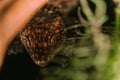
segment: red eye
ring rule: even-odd
[[[20,37],[22,42],[26,48],[31,57],[35,63],[39,66],[44,66],[48,64],[53,57],[57,52],[59,48],[63,45],[64,40],[63,38],[65,31],[64,29],[65,27],[63,23],[62,19],[58,13],[52,8],[47,7],[45,8],[40,12],[38,13],[40,14],[36,14],[33,18],[28,24],[25,29],[21,32]],[[49,11],[52,11],[52,13],[49,13]]]

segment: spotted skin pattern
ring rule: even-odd
[[[64,16],[68,14],[72,8],[76,5],[78,0],[49,0],[45,7],[42,10],[37,12],[37,13],[27,25],[25,29],[20,33],[20,37],[21,41],[30,55],[34,62],[39,66],[46,66],[60,49],[61,49],[64,44],[65,40],[65,33],[66,33],[64,24],[62,18],[62,16]]]
[[[64,25],[61,17],[57,11],[54,10],[57,8],[47,5],[44,9],[36,14],[33,18],[27,25],[25,29],[21,32],[20,37],[21,40],[25,47],[29,53],[34,62],[39,66],[45,66],[50,62],[54,55],[58,52],[60,48],[64,43],[65,27]]]

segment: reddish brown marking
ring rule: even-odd
[[[58,21],[57,20],[54,24],[55,26],[59,26],[60,22]]]
[[[60,20],[60,17],[55,18],[58,20]]]
[[[25,36],[27,34],[24,32],[22,32],[22,35]]]
[[[61,13],[64,13],[64,10],[63,9],[59,9],[60,14]]]
[[[50,27],[49,31],[52,32],[53,30],[53,26],[50,26]]]
[[[40,63],[40,61],[38,60],[34,60],[34,61],[38,66]]]
[[[32,34],[32,35],[35,40],[36,37],[34,33],[33,31]]]
[[[31,53],[31,57],[35,57],[34,52],[32,55]]]
[[[45,21],[43,19],[39,19],[38,22],[40,22],[40,23]]]
[[[45,27],[48,27],[48,24],[45,24]]]
[[[48,36],[49,41],[51,37],[52,36]]]
[[[43,44],[46,49],[47,46],[47,42],[44,42]]]
[[[61,31],[58,29],[54,31],[56,32],[54,33],[59,33]]]
[[[23,43],[26,43],[26,40],[23,40]]]
[[[53,29],[53,26],[50,26],[50,29]]]
[[[36,43],[33,43],[32,41],[32,47],[35,48],[36,47]]]
[[[28,29],[27,33],[30,34],[30,29]]]
[[[35,29],[36,33],[39,33],[38,29]]]
[[[47,57],[47,60],[50,61],[50,57]]]
[[[29,38],[30,42],[32,39],[30,36]]]

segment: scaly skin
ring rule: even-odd
[[[65,27],[61,17],[57,11],[54,10],[57,8],[50,6],[52,5],[46,5],[46,7],[41,11],[33,17],[33,18],[28,24],[25,29],[21,32],[20,37],[22,42],[29,53],[31,57],[38,66],[44,66],[48,64],[52,58],[57,52],[56,50],[63,45],[64,41],[65,31],[64,29]]]

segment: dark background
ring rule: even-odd
[[[18,53],[20,54],[12,55],[7,55],[5,58],[5,59],[2,69],[0,73],[0,80],[38,80],[36,79],[42,80],[42,79],[39,72],[39,67],[35,65],[31,58],[30,58],[29,54],[25,53]]]

